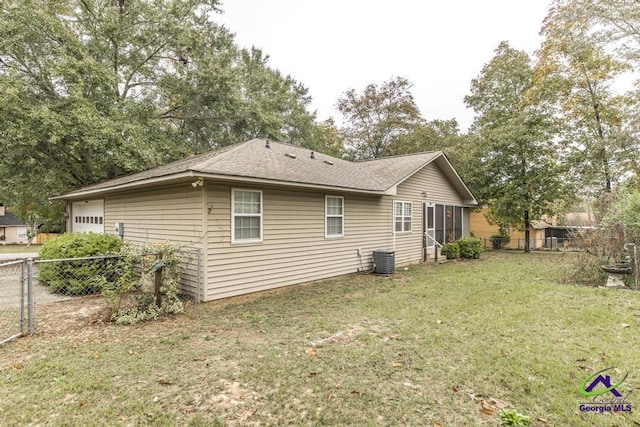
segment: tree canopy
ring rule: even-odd
[[[411,132],[422,120],[419,110],[414,101],[411,91],[412,83],[401,77],[395,77],[379,86],[375,84],[368,84],[363,92],[359,93],[352,89],[342,94],[336,106],[345,119],[341,132],[347,144],[346,149],[350,156],[356,159],[367,159],[383,157],[390,154],[390,146],[396,142],[401,137]]]
[[[556,1],[545,20],[542,30],[544,41],[538,53],[537,78],[537,89],[547,101],[554,105],[559,125],[557,137],[564,147],[563,155],[576,176],[580,178],[581,187],[593,193],[600,189],[611,192],[612,183],[619,182],[624,173],[626,160],[635,157],[630,149],[636,149],[627,132],[625,116],[628,105],[624,97],[615,93],[612,88],[618,77],[630,68],[629,64],[609,53],[605,47],[607,40],[602,33],[592,32],[594,23],[587,11],[576,9],[574,5],[570,7],[562,1]]]
[[[479,76],[471,81],[471,94],[464,98],[466,102],[478,114],[473,125],[473,131],[477,133],[479,144],[472,148],[475,158],[480,160],[479,170],[472,179],[477,195],[483,200],[490,201],[493,216],[502,228],[524,226],[528,227],[527,218],[522,215],[526,212],[534,217],[542,214],[551,202],[560,197],[562,184],[561,171],[553,150],[551,116],[543,104],[533,102],[529,95],[534,87],[534,74],[531,58],[524,52],[512,48],[504,41],[498,47],[492,60],[484,66]]]
[[[623,0],[553,0],[541,30],[543,42],[533,58],[503,42],[472,83],[465,102],[478,114],[468,134],[461,133],[456,120],[426,120],[420,113],[412,94],[413,84],[403,77],[393,77],[381,84],[368,84],[362,91],[348,90],[339,97],[336,107],[342,118],[317,123],[315,113],[309,112],[311,98],[305,85],[269,66],[269,56],[257,48],[242,49],[236,45],[233,34],[215,22],[222,3],[217,0],[6,0],[0,9],[0,153],[0,201],[31,223],[44,222],[51,229],[60,228],[61,206],[46,201],[51,195],[255,137],[271,138],[354,160],[443,149],[480,202],[493,202],[493,220],[504,226],[521,224],[523,210],[534,216],[559,199],[566,202],[567,184],[575,195],[596,196],[628,181],[640,186],[640,90],[636,87],[624,94],[615,88],[619,78],[640,67],[640,3]]]
[[[317,144],[319,132],[314,115],[307,111],[310,101],[306,87],[268,66],[268,57],[258,49],[240,49],[235,45],[233,35],[213,21],[218,10],[218,0],[89,0],[59,1],[15,0],[6,2],[0,10],[0,152],[0,200],[22,214],[34,211],[54,225],[59,222],[46,201],[48,196],[73,188],[137,171],[189,155],[255,137],[264,137],[310,146]]]

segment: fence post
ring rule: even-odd
[[[24,306],[25,300],[24,296],[25,292],[25,281],[26,263],[23,261],[20,265],[21,269],[20,278],[20,334],[24,334],[25,319],[24,314]]]
[[[162,261],[163,253],[158,253],[156,263],[154,267],[154,289],[155,299],[157,307],[161,307],[162,299],[160,289],[162,285],[162,278],[163,266]]]
[[[27,305],[28,327],[28,334],[31,335],[34,331],[34,303],[33,280],[33,259],[28,257],[27,262]]]

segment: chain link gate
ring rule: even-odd
[[[31,260],[20,260],[0,264],[0,345],[24,335],[24,332],[33,333],[33,292],[32,281],[29,280],[28,270]]]

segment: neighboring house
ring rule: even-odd
[[[571,212],[560,216],[551,217],[543,216],[540,221],[532,221],[533,234],[537,240],[544,242],[544,246],[550,249],[556,249],[563,246],[571,246],[572,241],[576,232],[587,230],[594,230],[597,226],[597,221],[593,213],[587,212]]]
[[[256,139],[132,175],[115,179],[77,190],[53,199],[68,201],[69,231],[116,234],[117,224],[125,240],[130,242],[169,241],[199,248],[202,253],[201,298],[205,301],[306,282],[355,272],[372,266],[372,251],[379,249],[395,250],[395,265],[421,262],[435,249],[434,238],[442,242],[446,239],[469,235],[469,208],[477,205],[476,200],[442,152],[423,153],[359,162],[351,162],[290,145]]]
[[[0,203],[0,243],[4,244],[27,243],[27,226],[23,223],[12,213],[6,210],[7,209]]]
[[[591,229],[595,228],[596,222],[594,214],[583,212],[574,212],[559,216],[551,217],[544,215],[538,220],[532,220],[530,228],[530,249],[537,249],[544,248],[555,249],[571,242],[573,232],[580,230]],[[488,207],[484,206],[479,210],[473,210],[470,215],[470,225],[473,235],[480,238],[487,247],[491,247],[490,237],[499,233],[499,226],[489,224],[486,218]],[[524,249],[525,231],[511,230],[510,235],[511,240],[506,247],[514,249]]]
[[[499,229],[498,225],[490,224],[485,216],[490,208],[486,205],[479,209],[473,209],[470,215],[470,228],[474,236],[480,238],[484,247],[491,248],[492,244],[490,240],[491,236],[499,234]],[[524,249],[525,232],[513,229],[510,232],[510,242],[504,247],[514,249]],[[537,247],[535,242],[531,240],[530,248],[534,249]]]

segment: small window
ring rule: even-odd
[[[412,202],[394,201],[394,226],[395,232],[411,232],[412,223]]]
[[[342,237],[344,234],[344,198],[336,196],[325,196],[325,237]]]
[[[103,217],[98,217],[99,223],[99,224],[103,224]]]
[[[262,191],[244,190],[233,189],[232,192],[232,242],[258,242],[262,241]]]

